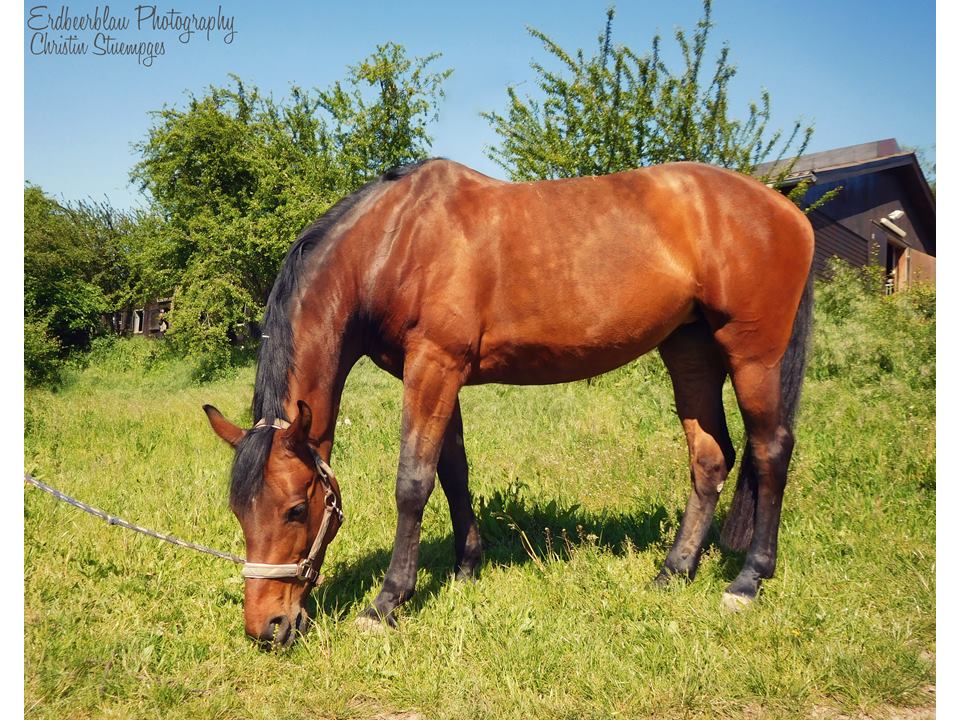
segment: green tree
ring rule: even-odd
[[[280,265],[294,237],[334,202],[392,166],[426,157],[431,143],[426,127],[435,119],[443,82],[452,71],[430,72],[428,67],[438,56],[408,59],[400,45],[384,44],[359,65],[349,68],[346,80],[325,91],[308,91],[294,85],[285,101],[277,102],[232,75],[229,87],[212,87],[201,97],[190,96],[186,108],[167,107],[154,113],[155,123],[138,148],[142,156],[131,176],[150,197],[154,213],[148,218],[158,243],[146,249],[139,265],[143,286],[174,297],[170,337],[186,350],[204,355],[211,369],[226,363],[231,347],[260,315]]]
[[[97,234],[84,232],[87,228],[77,220],[79,213],[61,205],[43,193],[39,187],[28,186],[24,192],[24,315],[45,323],[50,334],[56,338],[58,343],[68,348],[85,346],[93,329],[97,325],[101,313],[106,311],[109,305],[106,295],[95,281],[100,258]]]
[[[519,181],[604,174],[660,163],[685,160],[709,163],[749,173],[758,163],[771,159],[783,159],[792,147],[801,155],[813,132],[812,128],[796,121],[789,133],[768,130],[772,107],[768,91],[762,90],[759,102],[750,103],[744,119],[734,119],[729,111],[728,88],[737,71],[729,60],[729,47],[724,44],[711,64],[706,55],[711,27],[711,0],[704,0],[702,16],[691,35],[679,28],[674,32],[684,60],[679,72],[671,71],[662,59],[660,36],[654,36],[649,53],[643,54],[613,42],[614,9],[608,10],[605,30],[598,38],[598,52],[588,58],[581,49],[571,55],[538,29],[528,28],[529,33],[542,43],[557,71],[539,62],[533,63],[541,98],[521,97],[513,87],[507,89],[509,103],[504,113],[490,112],[483,114],[500,137],[500,144],[489,149],[489,157],[503,167],[512,179]],[[790,169],[784,166],[779,175],[785,176]]]
[[[61,359],[72,351],[88,347],[91,338],[106,330],[101,315],[125,303],[130,295],[132,276],[129,236],[135,224],[131,217],[115,210],[105,203],[82,202],[63,206],[36,186],[28,185],[24,191],[24,276],[25,372],[28,385],[55,381]]]
[[[441,56],[437,54],[411,60],[407,59],[402,45],[389,43],[378,47],[373,55],[359,64],[348,68],[347,89],[339,81],[331,88],[318,94],[319,104],[329,115],[331,123],[322,133],[348,175],[348,182],[354,186],[390,168],[426,157],[432,142],[426,127],[437,118],[439,101],[443,98],[442,84],[452,73],[451,69],[435,73],[427,72],[428,65]],[[371,89],[376,92],[372,103],[366,97]]]

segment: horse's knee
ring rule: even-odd
[[[785,487],[787,471],[794,446],[794,437],[790,429],[785,426],[781,425],[768,438],[750,438],[750,448],[761,483],[765,481],[781,488]]]
[[[406,473],[402,471],[398,475],[396,487],[396,499],[398,511],[403,514],[411,514],[420,516],[434,488],[435,482],[433,473],[428,474],[420,473]]]
[[[691,445],[691,481],[698,494],[717,494],[721,491],[727,476],[729,468],[727,455],[714,438],[707,434],[702,432],[696,435]]]

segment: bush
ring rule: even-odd
[[[817,282],[815,293],[815,333],[808,375],[817,379],[833,378],[859,386],[881,383],[903,383],[914,389],[934,389],[936,383],[935,366],[936,350],[935,287],[921,284],[889,296],[882,295],[882,274],[878,267],[854,268],[836,259],[830,267],[829,280]]]
[[[163,339],[150,339],[141,337],[125,338],[110,335],[95,339],[91,344],[91,351],[82,358],[85,365],[95,365],[101,370],[107,373],[122,373],[137,369],[149,370],[162,361],[170,359],[174,360],[179,359],[171,351],[169,344]]]
[[[683,62],[675,69],[668,66],[659,34],[653,38],[647,53],[613,42],[614,8],[607,9],[605,27],[597,38],[597,52],[567,51],[541,31],[528,27],[529,34],[542,43],[547,60],[532,62],[534,95],[521,96],[515,87],[507,87],[507,108],[502,112],[481,112],[499,137],[499,144],[488,149],[488,155],[516,181],[599,175],[680,160],[705,162],[749,173],[761,162],[802,155],[814,129],[797,121],[788,133],[767,127],[772,116],[770,94],[762,89],[759,102],[750,102],[738,118],[727,90],[737,71],[724,44],[713,60],[707,53],[712,21],[712,0],[703,0],[703,13],[691,32],[679,28],[673,33]],[[794,160],[779,164],[772,181],[787,175]]]
[[[48,323],[46,319],[26,318],[24,322],[24,378],[26,386],[55,385],[59,383],[62,366],[60,357],[61,347],[59,341],[49,333]]]
[[[115,308],[124,291],[129,269],[126,256],[129,218],[107,206],[82,203],[62,205],[37,187],[28,185],[24,190],[24,314],[38,358],[49,353],[49,343],[43,351],[43,336],[55,339],[61,354],[77,349],[86,349],[91,339],[103,331],[101,315]]]

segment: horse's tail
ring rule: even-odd
[[[813,321],[813,273],[811,268],[803,291],[787,348],[781,361],[781,402],[782,422],[788,429],[792,430],[797,410],[806,367],[807,353]],[[749,449],[744,448],[735,493],[721,533],[721,545],[732,550],[745,550],[750,544],[754,528],[754,514],[757,501],[758,480]]]

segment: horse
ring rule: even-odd
[[[722,604],[733,610],[750,604],[775,571],[779,523],[811,323],[813,231],[804,214],[784,196],[747,175],[699,163],[672,163],[603,176],[515,183],[494,179],[450,160],[432,159],[394,168],[338,202],[294,241],[266,303],[252,406],[255,427],[243,430],[210,405],[203,406],[213,430],[235,449],[230,485],[230,506],[242,526],[246,547],[244,618],[246,634],[266,647],[288,646],[309,620],[304,603],[343,517],[339,485],[329,465],[343,386],[351,367],[364,355],[403,383],[401,442],[395,490],[398,517],[391,559],[377,597],[357,620],[374,628],[396,625],[396,609],[414,594],[423,510],[438,478],[450,508],[457,579],[473,578],[482,560],[481,538],[471,502],[459,393],[463,386],[482,383],[549,384],[586,379],[617,368],[657,347],[671,377],[676,407],[689,450],[691,492],[674,541],[654,584],[694,577],[718,499],[736,457],[722,405],[722,386],[729,375],[745,427],[745,447],[732,503],[720,537],[724,547],[746,551],[742,568],[723,593]]]

